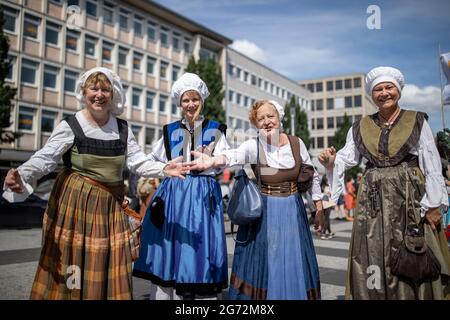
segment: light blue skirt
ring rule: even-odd
[[[227,253],[224,226],[221,189],[214,177],[188,175],[185,180],[174,178],[165,178],[152,198],[159,197],[163,199],[164,203],[165,220],[160,230],[150,220],[151,211],[148,207],[144,220],[139,259],[134,263],[133,275],[150,280],[155,284],[165,287],[174,287],[178,295],[192,294],[209,295],[218,293],[227,287],[228,279]]]
[[[241,226],[238,231],[237,239],[246,243],[236,243],[229,293],[229,299],[266,299],[291,300],[320,299],[320,290],[319,271],[311,234],[303,201],[299,195],[295,194],[288,197],[277,197],[263,195],[264,203],[264,209],[261,219],[250,226]]]

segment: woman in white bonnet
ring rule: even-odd
[[[85,72],[77,83],[76,91],[77,97],[83,109],[66,118],[55,128],[44,147],[18,168],[10,170],[5,180],[6,191],[3,196],[11,200],[24,199],[33,191],[31,186],[39,178],[55,170],[60,160],[64,159],[64,168],[59,174],[53,187],[43,221],[43,239],[41,255],[31,293],[31,299],[132,299],[132,260],[136,258],[137,248],[130,223],[119,202],[124,196],[123,170],[126,166],[131,171],[145,177],[170,175],[182,177],[183,172],[181,164],[172,163],[168,165],[149,160],[141,150],[127,122],[115,117],[122,113],[125,97],[119,77],[106,68],[95,68]]]
[[[168,178],[161,182],[150,203],[143,225],[142,245],[139,258],[134,265],[133,275],[142,278],[150,280],[150,299],[164,300],[195,299],[216,299],[221,297],[222,290],[227,287],[228,281],[227,249],[224,229],[222,197],[220,186],[215,177],[219,172],[215,170],[191,171],[186,176],[185,180]],[[165,162],[180,156],[187,160],[191,160],[191,149],[210,154],[221,152],[229,148],[225,137],[226,125],[201,116],[201,112],[209,92],[205,83],[197,74],[185,73],[172,86],[171,95],[174,103],[181,108],[183,116],[181,120],[170,123],[163,127],[163,137],[152,146],[152,152],[149,157],[155,160]]]
[[[399,102],[404,84],[404,77],[400,71],[391,67],[376,67],[366,75],[366,89],[379,109],[377,113],[365,117],[354,123],[347,136],[346,144],[337,154],[333,148],[326,148],[319,157],[319,161],[326,167],[333,194],[332,198],[335,202],[343,190],[344,172],[357,164],[361,155],[364,160],[366,168],[357,192],[357,205],[355,213],[349,256],[349,267],[347,275],[346,292],[346,299],[441,299],[450,298],[450,290],[448,282],[450,274],[450,256],[440,219],[440,207],[448,204],[438,151],[425,113],[400,108]]]

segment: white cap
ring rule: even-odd
[[[285,114],[284,109],[279,103],[273,100],[269,100],[269,103],[273,105],[276,109],[279,115],[280,125],[283,119]]]
[[[371,96],[373,91],[374,87],[380,83],[385,82],[389,82],[394,84],[397,88],[401,97],[401,92],[404,86],[405,82],[403,74],[396,68],[390,67],[380,66],[382,67],[377,67],[373,69],[366,75],[365,80],[365,88],[367,93]]]
[[[209,95],[209,91],[204,81],[197,75],[193,73],[184,73],[172,86],[171,93],[171,97],[175,105],[179,107],[181,106],[181,98],[183,94],[187,91],[191,90],[195,90],[200,96],[203,102]]]

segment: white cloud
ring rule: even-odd
[[[402,91],[402,96],[400,102],[401,106],[411,109],[428,112],[429,113],[440,111],[441,105],[441,100],[440,96],[441,92],[439,87],[433,86],[427,86],[423,88],[418,87],[417,85],[412,84],[410,85],[406,85]]]
[[[267,61],[267,57],[265,51],[259,47],[254,43],[244,39],[240,40],[237,40],[233,41],[231,47],[237,51],[238,51],[253,59],[262,63],[264,63]]]

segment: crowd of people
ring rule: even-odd
[[[321,299],[320,274],[313,241],[314,232],[321,241],[334,238],[330,217],[333,209],[338,220],[353,221],[346,285],[346,299],[450,299],[450,256],[445,233],[448,224],[449,166],[444,169],[425,113],[400,108],[399,102],[404,84],[403,73],[392,67],[378,67],[367,73],[365,87],[379,111],[352,124],[343,149],[325,148],[318,158],[327,172],[321,180],[316,170],[311,176],[309,190],[301,195],[298,182],[302,166],[313,164],[302,138],[286,134],[282,126],[284,108],[274,100],[257,100],[249,110],[249,120],[257,130],[257,136],[232,149],[226,140],[226,125],[203,116],[202,109],[210,93],[206,84],[197,74],[185,73],[173,83],[171,94],[174,104],[182,110],[182,119],[163,126],[163,135],[152,147],[151,154],[143,154],[126,120],[119,119],[126,101],[120,78],[109,69],[95,68],[85,72],[77,82],[77,97],[82,109],[59,123],[43,148],[22,165],[9,171],[5,180],[3,197],[12,201],[25,198],[33,192],[33,182],[56,169],[61,159],[64,163],[51,192],[44,218],[42,249],[30,299],[133,299],[133,275],[148,280],[149,299],[166,300],[199,299],[222,299],[224,290],[228,287],[228,299],[245,300],[283,299],[290,300]],[[258,182],[262,200],[261,218],[238,228],[231,275],[229,280],[222,189],[216,178],[224,171],[225,185],[230,183],[230,168],[249,164]],[[437,268],[418,275],[409,259],[425,259]],[[367,286],[368,268],[375,265],[381,268],[379,286]],[[346,170],[358,164],[361,157],[365,170],[354,178],[345,176]],[[424,255],[403,250],[411,238]],[[80,278],[73,283],[67,282],[75,267]],[[131,173],[126,187],[123,173],[125,168]]]

